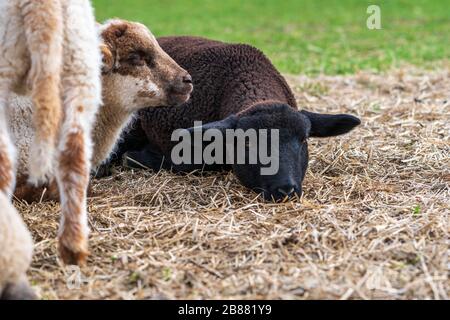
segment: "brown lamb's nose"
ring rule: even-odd
[[[192,84],[192,78],[190,74],[187,74],[183,76],[182,81],[184,83],[188,84]]]

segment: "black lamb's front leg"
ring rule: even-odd
[[[122,137],[118,140],[113,152],[108,159],[103,162],[100,166],[92,171],[92,176],[95,178],[100,178],[112,176],[113,172],[112,168],[115,166],[124,166],[124,155],[128,152],[134,152],[141,149],[146,147],[148,143],[145,133],[142,129],[139,121],[135,121],[129,128],[122,133]]]
[[[104,163],[103,163],[98,167],[92,170],[91,175],[92,178],[98,179],[108,177],[112,175],[112,168],[113,164],[109,160]]]
[[[126,168],[149,169],[157,171],[161,169],[166,169],[170,168],[170,165],[165,163],[163,156],[157,153],[144,149],[142,150],[138,150],[128,151],[119,155],[115,155],[110,159],[106,161],[97,168],[92,171],[92,177],[98,179],[108,177],[112,175],[114,166],[122,166]]]
[[[169,156],[165,156],[157,151],[156,151],[149,145],[148,145],[139,151],[129,151],[124,154],[124,158],[123,163],[125,167],[143,169],[151,169],[155,171],[166,170],[170,170],[174,172],[181,173],[187,173],[195,171],[215,171],[223,169],[222,165],[189,164],[174,164]]]
[[[117,166],[121,166],[122,164],[122,160],[124,152],[117,148],[117,150],[106,160],[99,166],[97,168],[93,168],[91,172],[91,176],[94,178],[98,179],[107,177],[111,176],[113,173],[112,167]]]
[[[149,146],[147,146],[140,150],[128,151],[123,156],[123,165],[128,168],[147,169],[151,169],[155,171],[158,171],[162,169],[170,169],[170,162],[161,154],[152,150]]]

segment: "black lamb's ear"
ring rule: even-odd
[[[361,120],[354,116],[345,114],[339,114],[335,115],[314,113],[302,110],[301,113],[307,117],[311,123],[310,137],[328,137],[341,135],[349,132],[357,126],[361,124]]]
[[[237,121],[237,117],[234,115],[232,115],[222,120],[217,121],[204,124],[200,127],[194,127],[187,129],[191,132],[200,128],[204,131],[208,130],[209,129],[217,129],[222,131],[228,129],[235,129]]]

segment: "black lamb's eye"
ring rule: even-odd
[[[143,66],[145,63],[145,61],[143,57],[140,53],[134,52],[128,56],[128,60],[130,64],[137,66]]]

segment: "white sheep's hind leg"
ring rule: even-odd
[[[21,13],[24,18],[23,23],[25,37],[28,50],[31,60],[31,66],[28,76],[29,85],[32,90],[31,95],[34,105],[33,119],[35,132],[35,137],[30,151],[29,164],[29,182],[35,185],[48,182],[54,175],[54,160],[57,137],[60,128],[61,112],[60,77],[62,71],[63,41],[63,14],[60,0],[35,1],[27,0],[20,0]]]
[[[88,187],[92,149],[91,133],[93,123],[101,101],[101,77],[100,72],[101,66],[100,41],[95,24],[95,19],[89,1],[79,0],[72,0],[66,2],[62,2],[65,21],[64,71],[62,75],[62,88],[64,120],[61,130],[58,153],[57,181],[60,194],[62,217],[59,233],[59,249],[61,257],[66,264],[84,264],[88,254],[88,234],[86,197]]]
[[[68,95],[77,97],[64,103],[65,120],[62,127],[59,151],[59,157],[56,177],[60,194],[62,217],[58,238],[59,238],[59,249],[61,257],[66,264],[84,264],[88,254],[88,240],[87,207],[86,202],[89,180],[91,153],[92,155],[91,129],[91,125],[94,119],[94,113],[98,106],[89,99],[81,99],[78,97],[86,97],[85,91],[75,95],[70,94]]]

